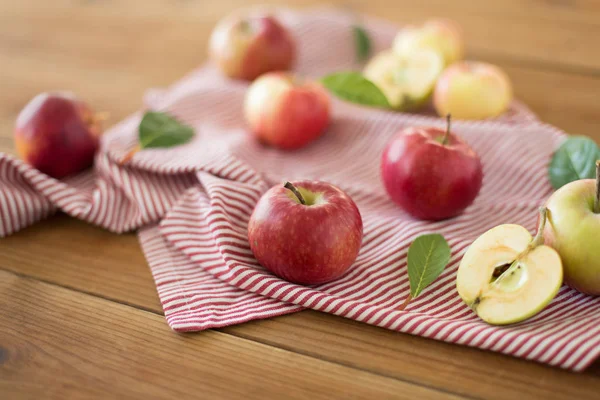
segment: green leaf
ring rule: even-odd
[[[371,43],[370,38],[366,30],[362,26],[358,25],[355,25],[352,27],[355,47],[356,59],[360,62],[366,60],[370,56],[371,52]]]
[[[328,75],[322,78],[323,85],[336,96],[344,100],[360,104],[378,107],[389,108],[391,107],[386,97],[380,89],[373,83],[357,72],[341,72]]]
[[[434,281],[441,273],[449,262],[451,254],[450,247],[442,235],[438,234],[428,234],[417,237],[410,246],[408,252],[408,271],[412,298],[416,298],[422,291],[426,287]]]
[[[140,149],[149,148],[163,148],[177,146],[188,142],[194,135],[194,129],[191,127],[180,122],[172,116],[162,112],[149,111],[144,114],[139,126],[139,139]]]
[[[600,150],[593,140],[584,136],[572,136],[565,141],[554,154],[551,160],[548,171],[550,180],[553,187],[557,189],[570,182],[582,179],[588,179],[595,178],[596,160],[600,159]]]

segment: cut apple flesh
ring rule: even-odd
[[[531,248],[533,237],[522,225],[498,225],[480,236],[470,247],[461,261],[457,275],[457,289],[460,296],[480,318],[489,323],[499,325],[519,322],[537,314],[555,297],[562,283],[562,265],[558,253],[548,246],[542,245]]]
[[[402,109],[408,109],[421,104],[428,99],[438,78],[442,71],[444,66],[442,57],[437,53],[431,50],[419,50],[408,56],[400,56],[390,50],[379,53],[369,62],[364,71],[364,76],[380,88],[393,108]]]

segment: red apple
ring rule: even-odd
[[[81,171],[91,166],[99,146],[99,140],[101,132],[100,120],[87,104],[83,102],[70,93],[42,93],[33,98],[20,113],[16,120],[15,139],[15,144],[17,152],[24,161],[46,174],[58,179]]]
[[[322,134],[329,124],[330,118],[330,104],[328,93],[320,84],[310,81],[302,81],[286,73],[272,72],[262,76],[251,84],[245,97],[245,116],[251,130],[260,141],[282,149],[296,149],[304,146],[316,139]]]
[[[472,203],[480,191],[483,177],[482,165],[478,156],[467,144],[449,130],[450,122],[448,117],[448,127],[446,131],[431,127],[413,127],[405,129],[390,141],[383,153],[381,163],[381,172],[385,188],[391,198],[407,212],[417,218],[427,220],[440,220],[456,216]]]
[[[360,250],[363,233],[362,219],[359,210],[351,198],[340,189],[326,182],[302,180],[275,186],[266,192],[258,202],[249,221],[248,234],[251,249],[259,263],[274,274],[291,282],[308,285],[325,283],[336,279],[345,273],[355,260]]]
[[[233,14],[221,21],[214,29],[210,39],[209,49],[210,57],[227,77],[238,79],[253,80],[262,74],[270,71],[287,70],[291,68],[296,58],[296,47],[294,39],[282,24],[274,17],[266,14],[257,14],[247,15]]]

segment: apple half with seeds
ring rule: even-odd
[[[535,315],[547,306],[559,291],[563,280],[563,270],[560,256],[553,248],[544,245],[543,234],[547,212],[546,208],[541,208],[537,235],[533,238],[527,229],[519,225],[511,224],[500,225],[489,230],[476,239],[467,251],[460,263],[457,275],[457,290],[464,302],[485,322],[495,325],[502,325],[520,322]]]
[[[365,67],[363,75],[377,86],[387,98],[392,108],[403,111],[415,109],[423,105],[431,96],[437,80],[444,68],[444,60],[437,52],[427,49],[423,49],[404,56],[399,55],[392,50],[384,51],[374,56]]]

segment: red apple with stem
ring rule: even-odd
[[[287,73],[272,72],[263,75],[251,84],[246,94],[244,107],[245,117],[250,129],[254,136],[262,142],[278,148],[289,150],[301,148],[321,136],[330,123],[330,103],[328,93],[319,83],[309,80],[304,80]]]
[[[292,36],[284,26],[274,17],[265,13],[255,13],[244,15],[237,13],[224,18],[214,29],[210,39],[209,49],[210,57],[225,75],[233,79],[253,80],[262,74],[271,71],[282,71],[291,69],[296,57],[296,45]]]
[[[348,195],[333,185],[320,181],[302,180],[275,186],[266,192],[258,202],[249,221],[248,234],[251,250],[259,263],[274,274],[290,282],[309,285],[326,283],[336,279],[343,275],[355,260],[360,250],[363,234],[363,225],[360,213],[356,205]]]
[[[64,92],[42,93],[33,98],[23,109],[17,118],[15,132],[15,144],[18,155],[26,162],[42,172],[48,175],[58,179],[77,173],[91,166],[99,146],[101,131],[100,123],[106,116],[102,113],[94,113],[90,107],[71,93]]]
[[[412,127],[403,130],[389,142],[382,155],[381,164],[381,173],[384,185],[391,199],[412,216],[425,220],[443,220],[458,215],[476,199],[482,185],[483,175],[482,165],[479,156],[463,141],[450,131],[450,115],[447,115],[447,130],[431,127]]]

